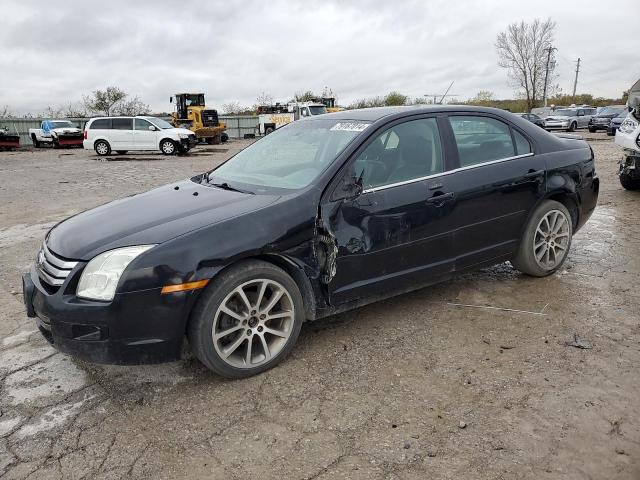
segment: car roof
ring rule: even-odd
[[[505,110],[495,108],[448,104],[446,105],[428,105],[379,107],[349,110],[326,114],[315,118],[327,118],[328,115],[332,119],[358,120],[374,122],[389,116],[401,117],[425,113],[446,113],[450,112],[491,113],[503,115],[512,113]]]

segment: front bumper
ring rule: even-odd
[[[596,130],[607,130],[610,124],[610,121],[605,122],[607,123],[602,122],[604,123],[597,122],[599,123],[589,123],[589,128]]]
[[[559,122],[545,122],[545,126],[544,128],[548,130],[565,130],[569,129],[570,125],[569,123],[564,124]]]
[[[36,318],[36,323],[43,336],[57,349],[91,362],[110,364],[135,364],[156,363],[176,360],[180,358],[188,316],[196,296],[193,291],[161,295],[160,288],[128,293],[117,294],[112,302],[102,302],[86,300],[76,297],[75,292],[83,264],[75,267],[63,285],[54,291],[42,282],[34,266],[29,273],[23,274],[23,297],[28,317]]]
[[[181,138],[180,141],[180,148],[185,151],[190,149],[197,145],[198,141],[197,137],[194,135],[189,135],[189,137],[187,138]]]

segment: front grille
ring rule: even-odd
[[[60,287],[73,269],[79,262],[66,260],[56,255],[48,249],[48,248],[44,242],[38,256],[36,266],[40,279],[51,287]]]
[[[203,119],[203,125],[206,127],[215,127],[219,125],[219,120],[218,115],[216,110],[204,110],[202,115]]]

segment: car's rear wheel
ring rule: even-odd
[[[265,135],[267,135],[273,132],[274,130],[274,128],[272,127],[267,127],[265,130]]]
[[[591,133],[595,133],[596,131],[596,129],[592,127],[588,127],[588,131]]]
[[[161,142],[160,147],[161,152],[166,155],[172,155],[176,153],[177,149],[175,142],[171,140],[167,139],[166,139]]]
[[[516,255],[512,260],[513,267],[530,276],[542,277],[552,274],[560,268],[567,258],[571,243],[573,231],[573,225],[571,215],[565,206],[557,201],[545,200],[539,205],[531,216],[522,238]]]
[[[33,144],[35,148],[40,148],[40,143],[37,139],[35,135],[36,134],[32,134],[31,136]]]
[[[104,140],[99,140],[94,144],[94,148],[96,152],[99,156],[105,156],[110,154],[111,152],[111,148],[108,142]]]
[[[629,190],[640,190],[640,178],[635,178],[628,174],[622,173],[619,176],[620,183],[624,189]]]
[[[227,271],[213,281],[202,294],[194,308],[188,329],[188,338],[195,356],[205,365],[219,375],[229,378],[239,378],[251,376],[273,367],[286,357],[297,340],[304,317],[304,307],[302,297],[294,280],[283,270],[269,263],[261,261],[245,261]]]

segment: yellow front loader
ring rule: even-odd
[[[225,133],[226,125],[219,121],[218,114],[215,109],[207,109],[205,105],[204,93],[180,93],[170,98],[170,103],[175,99],[176,111],[171,114],[172,118],[172,124],[177,127],[183,127],[192,130],[196,135],[198,139],[210,144],[219,144],[227,140],[229,136]]]

